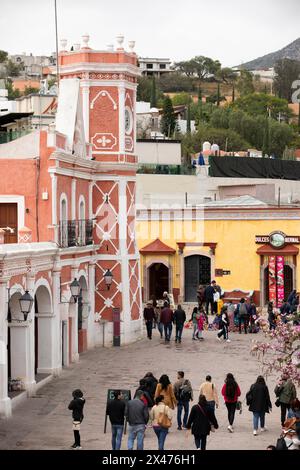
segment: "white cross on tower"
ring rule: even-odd
[[[106,138],[105,134],[104,136],[99,139],[97,139],[97,143],[99,143],[102,147],[106,147],[106,144],[110,144],[112,142],[111,139]]]

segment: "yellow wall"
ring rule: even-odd
[[[176,242],[212,242],[217,243],[215,254],[215,262],[213,267],[231,271],[231,275],[216,278],[224,290],[230,290],[238,288],[244,290],[260,290],[260,258],[255,251],[261,246],[255,243],[255,235],[267,235],[274,231],[280,230],[288,235],[299,235],[299,224],[297,220],[208,220],[204,221],[181,222],[177,221],[155,221],[149,222],[137,221],[137,238],[139,250],[158,238],[167,245],[176,249],[176,255],[164,258],[171,261],[173,272],[173,288],[180,288],[180,257]],[[209,254],[209,247],[186,247],[183,254],[199,251],[203,254]],[[142,284],[145,261],[145,257],[141,255]],[[300,263],[297,262],[296,280],[300,279]],[[148,256],[146,262],[150,261],[151,257],[158,259],[158,255]],[[296,289],[300,290],[299,280]]]

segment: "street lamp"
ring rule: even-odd
[[[71,294],[74,299],[75,303],[76,303],[79,296],[80,296],[80,292],[81,288],[80,284],[77,280],[76,277],[70,285]]]
[[[31,310],[34,300],[27,290],[26,289],[25,294],[24,294],[19,298],[20,309],[24,316],[24,321],[27,321],[28,315]]]
[[[112,283],[113,275],[109,269],[108,269],[104,275],[105,285],[106,283],[107,289],[108,290],[109,290]]]

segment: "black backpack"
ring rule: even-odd
[[[191,398],[191,394],[189,386],[187,382],[185,381],[181,387],[179,388],[178,395],[178,400],[181,401],[189,401]]]
[[[276,448],[276,450],[289,450],[287,449],[293,445],[293,443],[289,444],[289,446],[288,447],[285,441],[284,437],[279,437],[281,438],[277,439]]]

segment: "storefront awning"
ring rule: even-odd
[[[264,245],[257,249],[257,254],[261,255],[270,256],[285,256],[298,255],[299,251],[299,250],[295,245],[289,244],[280,249],[276,249],[274,248],[270,245]]]
[[[141,249],[140,253],[145,255],[148,254],[175,254],[176,250],[162,242],[158,237],[157,239]]]

